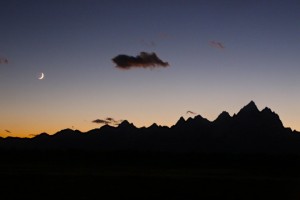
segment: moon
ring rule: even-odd
[[[44,73],[40,73],[39,77],[37,78],[40,80],[44,79],[45,76]]]

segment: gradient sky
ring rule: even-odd
[[[150,125],[155,122],[160,125],[172,126],[181,116],[187,117],[186,112],[191,110],[210,120],[214,120],[224,109],[232,115],[253,99],[260,110],[267,106],[279,115],[285,126],[300,130],[300,14],[300,0],[254,0],[248,1],[232,0],[155,0],[149,1],[135,0],[71,0],[67,1],[57,0],[2,0],[0,7],[0,59],[8,58],[8,63],[0,63],[0,137],[15,136],[26,137],[44,132],[52,134],[66,127],[86,131],[101,126],[90,121],[111,117],[117,120],[126,119],[138,127]],[[169,63],[169,67],[152,69],[134,68],[127,70],[119,70],[111,59],[120,54],[135,56],[144,51],[156,53],[159,58]],[[225,48],[212,45],[211,41],[220,42]],[[44,80],[37,80],[41,71],[45,74]]]

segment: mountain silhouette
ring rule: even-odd
[[[131,123],[130,123],[126,120],[125,120],[116,128],[120,129],[125,130],[135,129],[136,127]]]
[[[217,119],[213,121],[216,123],[224,123],[228,122],[229,119],[230,121],[231,117],[228,112],[224,111],[216,118]]]
[[[148,127],[138,128],[131,123],[125,120],[116,127],[105,125],[99,128],[94,129],[84,133],[78,130],[66,129],[60,131],[51,136],[46,133],[42,133],[31,139],[27,138],[1,138],[0,143],[0,149],[27,149],[68,150],[72,149],[83,150],[112,151],[158,152],[184,153],[188,152],[201,153],[219,153],[242,154],[300,154],[300,134],[296,131],[284,127],[278,115],[267,107],[260,111],[252,100],[251,102],[242,108],[238,113],[231,116],[228,112],[224,111],[213,121],[208,120],[199,115],[186,120],[182,117],[172,127],[159,126],[155,123]]]
[[[259,111],[255,103],[253,102],[255,101],[251,101],[251,102],[242,108],[238,113],[238,115],[249,114],[258,113]]]

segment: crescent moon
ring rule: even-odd
[[[44,79],[44,73],[41,73],[39,78],[37,79],[41,80]]]

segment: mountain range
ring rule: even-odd
[[[52,135],[46,133],[42,133],[32,138],[20,138],[14,137],[0,138],[0,149],[27,150],[78,150],[91,151],[112,152],[119,151],[142,152],[192,153],[208,153],[216,154],[220,153],[241,154],[300,154],[300,133],[284,127],[278,115],[267,107],[260,111],[253,101],[252,101],[231,117],[228,112],[222,112],[214,121],[210,121],[199,115],[186,120],[182,117],[172,127],[160,126],[154,123],[149,127],[138,128],[126,120],[116,127],[107,125],[85,132],[81,132],[77,130],[67,129],[62,130]]]

